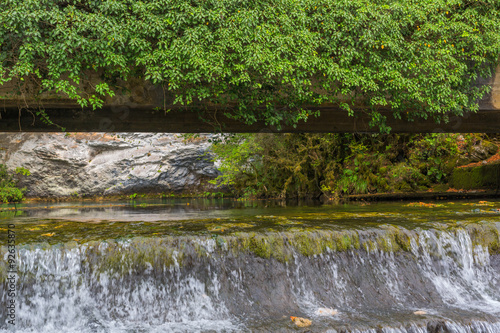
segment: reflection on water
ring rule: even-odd
[[[54,218],[68,218],[82,220],[101,220],[138,221],[173,220],[239,216],[251,216],[264,209],[271,211],[277,208],[282,212],[284,207],[311,207],[318,206],[318,202],[302,202],[298,204],[287,204],[280,201],[265,201],[225,199],[189,199],[137,200],[110,202],[78,202],[44,203],[18,204],[16,212],[13,205],[0,205],[4,216]]]
[[[374,212],[385,217],[394,216],[404,216],[425,221],[427,217],[431,216],[435,219],[448,219],[463,215],[469,215],[500,214],[500,201],[469,201],[422,203],[378,203],[320,204],[315,201],[285,202],[277,200],[249,200],[196,198],[194,199],[170,199],[90,202],[31,203],[14,205],[0,205],[0,218],[21,217],[36,217],[46,219],[94,220],[123,221],[158,221],[215,218],[228,218],[249,217],[261,215],[272,215],[289,217],[307,215],[315,216],[321,218],[335,218],[336,213],[342,218],[342,214],[350,213],[355,219],[357,214],[361,217]]]

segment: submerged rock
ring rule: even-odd
[[[1,160],[10,169],[23,166],[32,173],[19,185],[27,187],[27,196],[36,197],[60,197],[128,194],[138,192],[147,192],[188,193],[208,190],[214,187],[206,182],[220,174],[207,154],[209,143],[205,136],[187,141],[175,134],[129,133],[122,134],[90,133],[75,133],[67,135],[63,133],[46,133],[40,134],[30,133],[8,134],[0,134]]]

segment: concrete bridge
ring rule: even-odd
[[[162,110],[165,103],[165,95],[162,89],[136,79],[126,82],[128,92],[105,100],[104,108],[97,110],[83,109],[72,101],[56,95],[42,97],[41,104],[52,122],[60,126],[46,124],[29,109],[20,110],[19,105],[29,106],[34,105],[34,101],[18,98],[0,98],[0,132],[47,132],[60,131],[60,127],[64,127],[68,132],[143,132],[204,133],[218,131],[239,133],[244,132],[277,132],[276,128],[260,123],[249,125],[224,117],[221,112],[214,108],[203,112],[203,121],[197,112],[177,109],[166,113]],[[500,68],[499,66],[493,78],[479,80],[477,84],[487,84],[492,86],[492,91],[479,102],[480,110],[476,113],[470,113],[460,117],[451,117],[450,122],[446,124],[437,124],[431,120],[419,120],[412,122],[397,120],[393,118],[390,111],[380,112],[387,116],[387,122],[393,132],[412,133],[452,132],[457,133],[500,133]],[[377,128],[370,128],[368,116],[349,117],[343,110],[325,105],[317,109],[322,110],[319,118],[310,117],[307,122],[300,122],[296,127],[283,127],[280,132],[309,132],[324,133],[347,132],[378,132]],[[0,87],[0,96],[4,96],[13,88],[6,85]]]

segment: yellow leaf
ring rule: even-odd
[[[41,234],[41,236],[53,237],[52,236],[56,234],[54,233],[47,233],[45,234]]]

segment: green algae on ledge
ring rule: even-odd
[[[314,256],[330,251],[357,251],[412,252],[412,247],[419,246],[419,239],[416,235],[417,230],[440,230],[451,232],[466,230],[470,235],[474,246],[481,246],[488,250],[490,254],[500,254],[500,216],[495,209],[500,206],[500,202],[491,202],[467,203],[460,202],[436,205],[429,209],[398,204],[363,206],[341,206],[283,210],[283,215],[278,215],[275,209],[272,214],[252,215],[236,215],[232,217],[158,221],[79,221],[60,219],[6,218],[16,224],[16,241],[19,246],[28,246],[32,244],[45,249],[54,245],[94,247],[103,242],[115,244],[143,239],[145,243],[149,242],[170,248],[180,247],[182,242],[191,243],[193,255],[206,256],[210,254],[203,242],[213,242],[215,251],[226,251],[237,257],[244,253],[267,259],[273,258],[282,262],[290,260],[295,253],[305,256]],[[172,253],[160,255],[168,265],[173,264]],[[484,209],[477,210],[474,206],[488,207],[488,211]],[[4,238],[0,238],[0,245],[5,245]]]

